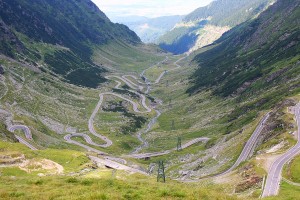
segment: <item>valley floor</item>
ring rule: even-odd
[[[187,55],[176,56],[159,54],[157,63],[139,72],[125,73],[120,68],[105,77],[108,81],[98,89],[87,89],[65,84],[58,79],[54,81],[47,75],[36,75],[28,69],[22,68],[16,63],[3,59],[1,63],[9,67],[5,77],[1,77],[1,104],[2,120],[19,141],[29,147],[5,142],[1,142],[0,163],[0,197],[6,199],[182,199],[256,199],[262,194],[261,188],[264,183],[263,179],[267,174],[255,156],[249,160],[260,146],[258,156],[265,156],[266,152],[279,144],[272,140],[262,145],[261,135],[268,134],[268,127],[279,118],[293,124],[290,113],[284,111],[289,105],[283,105],[276,110],[259,112],[253,116],[235,124],[236,128],[231,133],[226,131],[229,124],[224,118],[234,111],[235,99],[223,99],[214,95],[209,91],[203,91],[196,95],[189,96],[186,92],[189,86],[189,78],[194,69]],[[167,183],[157,183],[155,178],[157,169],[157,163],[161,160],[165,161]],[[276,141],[285,142],[286,146],[273,150],[281,152],[294,144],[295,140],[291,134],[277,136]],[[289,196],[283,197],[287,190],[298,185],[288,187],[288,183],[283,183],[278,197],[273,197],[269,199],[288,199]],[[99,157],[100,161],[92,162],[89,157]],[[294,131],[296,126],[281,131]],[[297,102],[297,97],[292,97],[292,102]]]

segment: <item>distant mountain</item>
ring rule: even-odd
[[[100,82],[104,80],[101,75],[105,70],[99,66],[95,65],[91,59],[93,52],[93,46],[108,44],[111,41],[121,41],[125,43],[136,44],[141,42],[138,36],[125,25],[117,24],[112,23],[106,16],[92,1],[86,0],[0,0],[0,53],[5,55],[22,61],[31,60],[32,64],[37,66],[41,61],[45,63],[56,73],[71,83],[89,87],[96,87]],[[38,44],[48,44],[53,46],[44,50],[37,48]],[[94,80],[88,82],[87,79]]]
[[[143,16],[131,15],[129,16],[111,16],[110,19],[112,22],[119,23],[129,23],[142,21],[147,20],[151,19],[150,18]]]
[[[159,39],[159,43],[162,48],[173,53],[178,54],[197,49],[210,44],[219,38],[224,33],[231,28],[256,16],[268,7],[268,6],[272,0],[254,0],[250,1],[246,0],[217,0],[205,7],[202,7],[197,9],[188,15],[170,31],[168,32]]]
[[[148,18],[136,16],[132,16],[120,18],[115,18],[116,22],[125,24],[126,25],[132,30],[136,32],[143,42],[148,43],[157,43],[159,38],[168,31],[172,29],[175,25],[175,24],[181,20],[184,16],[177,15],[175,16],[166,16],[155,18]]]
[[[205,88],[210,88],[214,90],[214,94],[225,97],[230,96],[237,96],[241,99],[247,99],[248,104],[245,104],[245,108],[244,112],[254,107],[266,107],[283,98],[300,93],[300,13],[300,0],[278,0],[275,4],[271,6],[256,19],[241,24],[225,34],[210,47],[211,49],[202,53],[197,55],[194,60],[199,64],[199,68],[192,77],[194,85],[189,91],[191,94]]]

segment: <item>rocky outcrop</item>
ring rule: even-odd
[[[24,46],[12,31],[0,18],[0,53],[5,55],[7,56],[14,57],[14,51],[19,52],[19,53],[24,51],[23,50],[26,48]]]
[[[7,155],[0,155],[0,166],[12,166],[17,165],[21,163],[25,160],[25,157],[22,153],[21,155],[17,154],[9,154]]]
[[[3,75],[4,73],[4,69],[0,64],[0,75]]]

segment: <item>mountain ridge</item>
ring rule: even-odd
[[[26,60],[26,57],[30,57],[34,66],[39,66],[38,62],[45,62],[50,68],[53,71],[68,81],[74,84],[90,87],[95,87],[105,79],[99,75],[106,71],[104,68],[93,63],[92,58],[94,46],[107,44],[110,41],[115,41],[119,40],[125,43],[136,45],[141,43],[139,37],[127,27],[124,25],[112,23],[100,9],[91,0],[73,0],[69,1],[51,0],[39,0],[32,2],[17,0],[0,0],[0,29],[1,33],[0,42],[0,52],[10,57],[21,60]],[[87,83],[83,80],[78,79],[78,73],[69,75],[68,72],[81,69],[79,70],[86,77],[93,77],[95,84]],[[33,48],[33,43],[46,44],[52,45],[48,52],[43,53],[37,48]],[[57,49],[52,52],[51,48]],[[95,81],[98,77],[99,81]],[[54,53],[59,51],[60,53]]]
[[[192,49],[194,50],[210,44],[217,39],[224,33],[231,28],[256,16],[265,9],[267,8],[272,0],[258,0],[252,1],[240,0],[236,1],[230,0],[217,0],[204,7],[201,7],[189,14],[180,22],[182,25],[176,27],[172,30],[168,32],[159,39],[160,47],[164,49],[173,53],[178,54],[187,52]],[[206,42],[201,39],[201,37],[205,32],[208,35],[214,35],[214,37]],[[207,26],[216,26],[216,29],[209,31],[203,29]],[[216,30],[223,30],[220,32]]]

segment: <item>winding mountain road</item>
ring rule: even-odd
[[[260,135],[263,129],[266,122],[269,118],[270,116],[270,112],[268,112],[262,119],[259,123],[255,130],[249,139],[246,143],[239,157],[236,161],[230,168],[223,172],[216,174],[212,175],[197,179],[191,180],[185,180],[182,182],[197,182],[201,180],[205,180],[211,178],[217,178],[225,175],[231,172],[242,163],[242,162],[247,160],[254,151]]]
[[[67,140],[70,141],[72,137],[82,137],[88,144],[99,147],[102,147],[102,145],[100,145],[94,142],[93,141],[90,136],[86,135],[88,134],[78,133],[71,133],[73,134],[69,134],[64,137],[66,141]]]
[[[38,149],[29,143],[21,137],[20,137],[16,135],[15,136],[18,140],[19,142],[25,145],[32,150],[38,150]]]
[[[141,77],[145,80],[146,84],[152,83],[147,79],[148,78],[144,76],[145,72],[154,67],[161,64],[161,63],[165,62],[169,59],[167,55],[166,58],[162,61],[161,61],[156,64],[155,64],[152,66],[144,70],[143,71],[140,75],[140,77]]]
[[[73,138],[71,137],[81,137],[89,144],[93,146],[101,146],[93,141],[87,134],[79,133],[73,133],[65,136],[64,139],[69,143],[74,144],[81,147],[86,149],[87,150],[91,152],[94,152],[100,155],[104,156],[104,158],[109,160],[113,160],[120,163],[125,164],[127,164],[127,161],[123,159],[119,158],[115,158],[115,157],[108,156],[108,154],[99,150],[86,145],[81,143],[71,139]]]
[[[144,175],[148,175],[147,173],[141,170],[135,168],[129,167],[125,165],[121,164],[110,159],[103,159],[93,156],[89,156],[89,157],[92,161],[98,165],[105,165],[107,167],[119,170],[122,170],[133,173],[139,173]]]
[[[137,90],[143,90],[143,86],[138,85],[134,83],[129,79],[126,78],[126,74],[125,76],[123,75],[122,77],[118,76],[114,76],[113,75],[109,76],[104,77],[108,79],[114,78],[118,79],[122,81],[127,84],[130,88]],[[114,88],[120,89],[118,85],[117,87]]]
[[[65,140],[70,143],[72,143],[82,147],[88,150],[88,151],[92,151],[104,155],[108,155],[103,152],[91,147],[76,141],[72,140],[72,137],[82,137],[89,145],[105,148],[109,147],[113,144],[111,140],[104,136],[96,132],[94,125],[94,119],[96,115],[99,111],[103,102],[105,95],[109,95],[117,97],[122,99],[128,102],[132,105],[134,112],[139,113],[148,113],[152,111],[152,108],[149,108],[146,103],[146,96],[134,90],[142,91],[144,87],[140,85],[137,85],[141,83],[138,78],[133,75],[123,75],[122,77],[115,75],[107,76],[105,78],[115,81],[118,84],[113,88],[124,90],[126,90],[119,87],[122,85],[121,81],[123,82],[133,90],[128,90],[140,96],[142,107],[145,108],[145,111],[141,111],[138,109],[139,105],[135,102],[129,99],[122,96],[122,95],[111,92],[105,92],[99,94],[100,99],[90,118],[88,123],[89,131],[95,136],[105,141],[105,144],[98,144],[92,141],[92,140],[88,135],[81,133],[74,134],[70,134],[65,136]],[[138,133],[138,138],[142,143],[142,145],[136,148],[133,154],[127,156],[129,157],[141,159],[147,157],[153,157],[168,154],[177,149],[166,150],[168,151],[154,153],[136,154],[138,152],[143,148],[147,146],[148,143],[142,138],[142,134],[148,132],[153,126],[156,122],[157,118],[162,114],[157,110],[155,110],[157,114],[149,123],[146,130],[142,132]],[[210,138],[195,138],[182,146],[183,149],[188,147],[194,144],[199,142],[208,141]],[[177,66],[174,70],[182,66],[177,63],[187,57],[183,57],[173,63]],[[163,72],[157,80],[156,83],[159,83],[160,79],[164,76]],[[147,79],[143,74],[147,71],[144,70],[141,75],[146,81]],[[127,77],[133,78],[138,84],[134,83],[133,81],[128,79]],[[148,86],[147,91],[151,90],[150,89],[150,84],[146,82],[147,86]],[[158,62],[161,63],[165,61],[168,60],[168,56],[164,61]],[[157,65],[151,66],[153,67]]]
[[[30,130],[27,126],[23,125],[14,125],[10,127],[7,129],[11,132],[14,132],[16,130],[22,130],[25,134],[26,139],[32,140],[32,135]]]
[[[188,57],[189,55],[190,54],[186,54],[186,56],[181,58],[174,62],[174,65],[177,67],[169,70],[166,70],[160,74],[158,78],[155,80],[154,84],[158,84],[160,81],[164,76],[166,74],[170,71],[173,71],[181,67],[182,66],[177,63],[184,59]],[[165,62],[169,59],[167,55],[166,58],[166,59],[162,61],[157,64],[152,66],[149,68],[144,70],[140,75],[140,77],[142,77],[145,81],[147,85],[151,85],[152,84],[150,80],[144,75],[146,71],[156,66],[161,64],[161,63]],[[137,80],[137,78],[131,75],[133,78]],[[150,88],[148,88],[147,93],[149,92]]]
[[[93,161],[99,164],[103,164],[106,166],[117,169],[121,169],[127,171],[137,173],[146,174],[145,172],[123,165],[127,163],[124,159],[112,157],[106,153],[90,146],[105,148],[110,147],[113,143],[110,139],[96,132],[94,125],[94,120],[101,107],[104,100],[104,96],[114,96],[129,102],[136,113],[151,113],[153,108],[148,107],[146,103],[146,96],[137,91],[143,91],[145,85],[147,86],[145,93],[148,93],[152,84],[144,75],[147,70],[157,65],[156,64],[145,70],[139,75],[146,81],[143,83],[137,79],[134,75],[110,76],[106,76],[107,79],[111,79],[117,83],[115,87],[117,89],[125,90],[120,87],[123,82],[133,90],[128,90],[136,94],[140,97],[140,103],[145,110],[143,111],[139,109],[139,104],[119,94],[112,92],[99,93],[99,100],[88,121],[88,126],[90,133],[104,141],[105,144],[96,144],[89,135],[82,133],[76,133],[65,135],[64,139],[69,143],[79,146],[88,150],[104,156],[104,159],[96,157],[90,156]],[[223,173],[218,175],[223,175],[231,171],[238,166],[241,162],[245,161],[254,150],[258,138],[263,128],[264,124],[270,116],[269,112],[263,119],[258,126],[246,144],[238,159],[232,167]],[[138,138],[142,143],[132,154],[126,156],[133,158],[140,159],[165,155],[177,150],[175,148],[161,152],[136,154],[149,144],[142,138],[142,134],[149,132],[150,130],[156,122],[161,113],[157,110],[155,110],[157,115],[149,122],[146,130],[138,133]],[[23,125],[15,125],[8,128],[12,133],[16,130],[22,130],[28,140],[32,140],[32,135],[29,128]],[[206,142],[210,139],[203,137],[201,138],[196,138],[182,145],[183,149],[200,142]],[[16,138],[22,143],[34,150],[38,150],[36,148],[22,138],[16,135]],[[82,137],[89,146],[71,139],[74,137]],[[169,70],[172,71],[182,67],[177,63],[179,62],[187,57],[187,55],[174,62],[176,68]],[[163,71],[153,84],[158,84],[163,77],[168,71]],[[297,120],[299,121],[300,114],[298,109],[298,116]],[[164,61],[159,62],[158,64],[168,60],[168,56]]]
[[[123,75],[122,77],[126,79],[129,79],[127,77],[133,78],[135,81],[141,85],[145,85],[148,83],[142,82],[139,80],[138,79],[136,76],[132,75]]]
[[[156,116],[148,123],[147,128],[146,130],[143,130],[138,133],[137,136],[139,140],[142,144],[143,145],[138,146],[132,153],[132,154],[136,154],[144,148],[148,147],[149,146],[148,142],[144,139],[143,140],[142,135],[148,132],[149,132],[156,122],[158,118],[161,114],[161,112],[157,110],[155,110],[156,112]]]
[[[141,86],[139,86],[127,79],[125,75],[124,74],[123,78],[116,76],[109,76],[105,77],[108,79],[111,78],[118,78],[124,82],[128,86],[133,89],[137,89],[138,87],[138,90],[142,91],[143,89],[143,87]],[[147,111],[151,112],[151,109],[147,106],[146,102],[146,98],[145,95],[142,94],[136,91],[132,90],[128,90],[128,91],[133,93],[139,96],[140,96],[141,101],[140,101],[144,108],[148,110]],[[114,80],[117,84],[117,85],[113,88],[121,90],[126,90],[121,88],[120,87],[122,83],[120,81]],[[130,81],[129,85],[128,82],[128,81]],[[130,76],[134,77],[133,75]]]
[[[295,115],[298,128],[297,134],[297,138],[298,140],[297,144],[277,159],[274,161],[269,170],[266,182],[262,196],[263,197],[274,196],[278,194],[282,177],[281,173],[284,166],[284,165],[300,153],[300,103],[295,106],[293,110]]]
[[[146,153],[139,154],[135,154],[127,155],[127,157],[129,157],[139,159],[143,159],[147,158],[160,156],[170,154],[172,152],[177,150],[176,148],[172,148],[174,149],[164,151],[162,152]],[[202,137],[200,138],[196,138],[182,145],[182,149],[184,149],[189,147],[197,143],[202,142],[206,142],[211,139],[210,138]]]
[[[152,109],[147,106],[146,103],[146,97],[143,95],[138,93],[136,93],[140,95],[141,99],[142,105],[146,110],[147,111],[141,111],[138,109],[139,105],[135,102],[122,96],[122,95],[111,92],[107,92],[103,93],[100,93],[99,96],[100,98],[98,103],[92,114],[89,119],[88,124],[89,131],[95,136],[103,140],[106,144],[96,146],[106,148],[112,145],[113,143],[111,140],[106,137],[102,135],[97,133],[94,127],[94,119],[99,111],[99,109],[100,109],[104,99],[104,96],[107,95],[115,96],[124,100],[130,103],[131,104],[134,111],[134,112],[139,113],[148,113],[152,111]],[[122,78],[118,77],[119,78],[127,84],[130,84],[127,86],[132,87],[136,87],[132,85],[132,84],[125,81]],[[118,80],[117,83],[118,84],[114,87],[118,89],[121,84]],[[111,76],[109,77],[117,78],[117,76]]]
[[[118,84],[114,88],[123,90],[125,90],[119,87],[122,85],[121,81],[128,85],[132,90],[128,90],[140,96],[140,103],[145,110],[143,111],[139,109],[139,104],[119,94],[112,92],[105,92],[99,94],[99,100],[88,121],[89,132],[95,136],[99,138],[105,142],[105,144],[99,144],[95,143],[89,135],[82,133],[78,133],[68,134],[63,137],[69,143],[79,146],[88,150],[104,156],[104,160],[96,157],[90,157],[93,161],[104,164],[109,167],[119,169],[123,169],[128,171],[141,173],[146,174],[145,172],[132,168],[122,165],[127,163],[126,160],[109,156],[108,154],[92,147],[91,146],[106,148],[112,145],[113,143],[110,139],[98,133],[97,132],[94,127],[94,120],[101,107],[104,100],[104,96],[114,96],[118,98],[122,99],[128,102],[132,105],[134,112],[139,113],[147,113],[152,112],[152,108],[148,107],[146,103],[146,96],[136,91],[142,91],[145,87],[142,85],[147,85],[146,93],[150,91],[150,83],[143,75],[146,70],[141,74],[141,77],[144,77],[146,83],[144,84],[140,81],[136,77],[132,75],[114,76],[107,76],[106,78],[113,80]],[[143,144],[134,152],[137,152],[147,145],[146,141],[141,138],[142,134],[148,132],[153,126],[156,122],[161,113],[157,110],[155,110],[157,115],[150,121],[145,131],[138,134],[138,138]],[[10,131],[20,130],[24,131],[25,135],[27,139],[32,140],[32,136],[30,130],[27,126],[21,125],[16,125],[9,128]],[[170,153],[176,150],[174,147],[174,149],[165,151],[164,152],[143,154],[134,154],[129,156],[135,158],[150,157],[162,155]],[[197,138],[188,142],[181,147],[186,148],[196,143],[209,140],[209,138]],[[37,150],[36,148],[20,137],[16,136],[20,142],[24,144],[33,150]],[[90,146],[81,143],[77,141],[72,139],[74,137],[82,137]],[[155,82],[156,84],[160,81],[164,74],[162,73]],[[174,63],[178,67],[182,67],[176,63],[185,58],[182,58]],[[165,60],[160,62],[161,63],[169,59],[167,56]],[[130,77],[134,79],[133,81],[126,77]],[[133,82],[136,80],[137,84]]]
[[[142,97],[142,103],[143,107],[147,110],[145,111],[140,111],[138,107],[140,106],[135,102],[131,100],[126,98],[121,95],[115,93],[109,92],[105,92],[107,93],[101,93],[100,95],[100,99],[102,96],[102,99],[104,95],[108,95],[115,96],[128,102],[131,104],[134,111],[134,112],[139,113],[148,113],[152,111],[152,109],[147,106],[146,103],[146,98],[143,94],[141,97]]]
[[[258,140],[259,137],[264,127],[264,125],[269,118],[270,116],[270,112],[268,112],[263,118],[260,122],[255,130],[249,139],[246,143],[239,157],[234,164],[229,169],[222,173],[217,176],[219,176],[224,175],[232,171],[244,161],[246,161],[253,152],[254,152],[256,144],[257,144]]]
[[[27,126],[23,125],[13,125],[8,128],[8,130],[11,132],[13,132],[17,130],[20,130],[24,132],[26,139],[31,140],[32,140],[32,135],[30,130]],[[31,149],[34,150],[39,150],[21,137],[15,134],[14,135],[18,140],[21,143],[25,145]]]
[[[101,107],[104,100],[104,96],[114,96],[129,102],[132,106],[134,112],[139,113],[151,113],[153,108],[148,107],[146,103],[146,99],[145,95],[140,93],[145,89],[146,94],[150,91],[151,85],[154,84],[158,84],[167,72],[175,70],[181,67],[178,63],[189,55],[188,54],[173,63],[176,67],[170,70],[162,72],[156,80],[152,83],[144,75],[147,70],[168,60],[168,57],[164,60],[143,71],[139,76],[146,81],[144,83],[138,80],[134,75],[110,76],[105,77],[116,82],[118,84],[114,88],[125,90],[120,87],[123,82],[133,90],[128,90],[140,96],[140,103],[145,110],[143,111],[139,109],[140,105],[132,100],[113,92],[105,92],[99,94],[99,100],[88,121],[88,126],[90,133],[104,141],[105,144],[96,144],[89,135],[82,133],[76,133],[65,135],[64,138],[67,142],[81,147],[101,155],[105,158],[104,159],[92,156],[89,156],[91,160],[98,164],[102,164],[111,168],[124,170],[129,172],[147,175],[147,173],[138,169],[133,168],[126,166],[127,162],[126,160],[109,156],[108,154],[92,147],[91,146],[106,148],[110,147],[113,143],[110,139],[98,133],[97,132],[94,127],[94,120]],[[298,131],[297,135],[298,141],[296,145],[276,160],[272,165],[269,171],[262,197],[274,196],[278,194],[281,178],[282,180],[281,173],[284,165],[293,158],[300,153],[300,103],[294,107],[294,114],[295,114],[298,127]],[[254,132],[246,143],[239,157],[234,164],[229,169],[224,172],[212,177],[217,177],[227,174],[232,171],[244,161],[246,161],[252,153],[253,153],[259,137],[263,129],[265,123],[271,115],[267,113],[260,122]],[[125,156],[132,158],[141,159],[165,155],[177,150],[175,148],[161,152],[136,154],[149,144],[142,138],[142,134],[149,132],[150,130],[156,122],[161,113],[157,110],[155,110],[157,114],[149,123],[146,130],[138,133],[137,137],[142,143],[142,145],[136,148],[132,154]],[[13,132],[17,130],[22,130],[24,133],[27,140],[32,140],[32,135],[30,129],[24,125],[13,125],[8,128],[9,131]],[[200,138],[196,138],[182,145],[183,149],[200,142],[207,142],[209,138],[202,137]],[[33,150],[38,150],[38,149],[18,135],[14,135],[20,142]],[[72,139],[72,137],[82,137],[90,146],[86,145]],[[135,80],[130,80],[129,77]]]
[[[88,127],[90,132],[95,136],[101,139],[107,143],[103,145],[100,145],[100,147],[106,148],[112,145],[114,143],[111,140],[106,137],[102,135],[97,133],[94,127],[94,119],[100,108],[102,104],[103,100],[103,95],[100,95],[100,99],[90,118],[88,122]]]

